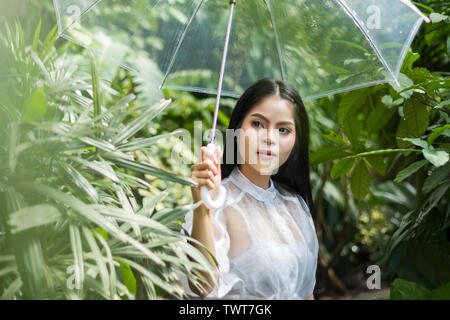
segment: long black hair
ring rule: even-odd
[[[252,107],[260,102],[265,98],[272,95],[277,95],[291,102],[294,106],[296,137],[294,147],[285,163],[279,167],[277,173],[271,176],[273,180],[282,184],[293,192],[302,196],[309,208],[311,214],[314,219],[315,213],[312,197],[310,178],[309,149],[309,133],[310,129],[308,116],[303,102],[297,91],[285,82],[268,78],[264,78],[251,85],[240,97],[232,113],[228,128],[235,132],[240,128],[245,117]],[[233,146],[234,150],[234,160],[229,164],[226,160],[221,165],[222,179],[228,177],[236,165],[238,165],[237,158],[238,152],[236,138],[232,142],[224,144],[223,159],[227,159],[226,154],[226,149],[227,145]]]

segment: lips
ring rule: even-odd
[[[259,154],[260,154],[268,156],[276,156],[276,153],[275,153],[270,150],[261,150],[256,153]]]

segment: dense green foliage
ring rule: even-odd
[[[121,299],[181,297],[180,287],[176,285],[176,270],[195,280],[208,264],[197,250],[183,241],[178,231],[184,215],[191,207],[189,172],[199,146],[180,143],[176,136],[179,128],[187,129],[193,137],[195,121],[201,121],[204,130],[211,128],[214,100],[211,96],[173,91],[157,93],[153,77],[152,63],[142,56],[137,62],[144,71],[139,76],[90,55],[86,50],[63,39],[56,40],[51,2],[28,1],[30,6],[7,11],[14,18],[5,18],[0,31],[0,73],[3,80],[0,90],[0,294],[3,299],[44,298],[68,299],[89,298]],[[357,90],[306,103],[311,123],[311,173],[314,201],[317,213],[315,223],[320,242],[318,287],[341,291],[366,285],[366,266],[375,264],[380,266],[383,284],[392,285],[390,299],[435,299],[450,297],[450,201],[450,116],[450,7],[446,1],[415,1],[433,22],[423,25],[408,52],[401,70],[400,87],[387,84]],[[235,99],[223,99],[218,124],[220,130],[226,130]],[[136,48],[143,50],[149,45],[157,46],[159,39],[145,39],[150,43],[130,43],[113,50]],[[75,270],[80,270],[82,288],[76,291],[68,284]],[[184,154],[190,163],[176,163],[171,155],[175,147]],[[120,1],[113,1],[112,15],[120,13]],[[132,28],[146,28],[137,18]],[[186,255],[198,258],[198,263],[191,262]]]
[[[87,70],[79,69],[71,63],[71,57],[64,54],[65,47],[55,49],[55,28],[41,41],[39,24],[32,38],[26,36],[19,24],[14,24],[12,30],[7,23],[1,31],[2,50],[1,73],[9,76],[0,89],[1,102],[1,194],[0,283],[2,298],[50,299],[98,299],[182,297],[183,291],[177,281],[176,270],[195,280],[201,270],[212,270],[202,254],[183,240],[174,221],[183,217],[192,206],[174,206],[172,202],[162,203],[170,192],[150,186],[151,180],[160,179],[169,184],[196,185],[191,179],[176,175],[153,165],[146,156],[146,149],[170,135],[139,136],[142,129],[169,105],[170,100],[162,100],[152,105],[141,105],[133,94],[123,96],[110,88],[108,101],[104,102],[100,94],[105,87],[99,80],[95,58],[91,57]],[[188,254],[199,262],[193,262],[188,258]],[[140,189],[146,192],[146,197],[139,193]]]

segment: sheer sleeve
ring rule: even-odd
[[[235,209],[227,192],[227,197],[225,205],[219,209],[211,211],[211,220],[216,257],[218,264],[219,277],[215,287],[204,299],[217,299],[226,298],[225,296],[229,294],[244,296],[244,289],[243,280],[238,273],[232,270],[230,260],[235,256],[240,254],[249,248],[251,242],[248,230],[247,225],[239,211]],[[185,229],[191,236],[193,224],[193,216],[194,212],[191,210],[185,215],[185,221],[182,226],[182,230]],[[186,290],[188,294],[195,295],[188,286]]]
[[[306,266],[308,267],[307,273],[313,276],[307,278],[303,288],[305,292],[310,292],[303,298],[306,299],[312,295],[316,284],[316,276],[318,257],[319,245],[314,223],[314,221],[310,212],[309,208],[301,195],[297,195],[301,206],[306,214],[306,219],[305,223],[309,226],[305,230],[308,249],[309,247],[309,252],[312,252],[312,259],[309,261],[313,261],[313,263]]]

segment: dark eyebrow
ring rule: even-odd
[[[250,116],[255,116],[260,118],[268,122],[269,122],[269,120],[261,114],[259,113],[254,113]],[[294,126],[294,122],[293,124],[292,121],[282,121],[278,122],[278,125],[290,125]]]

